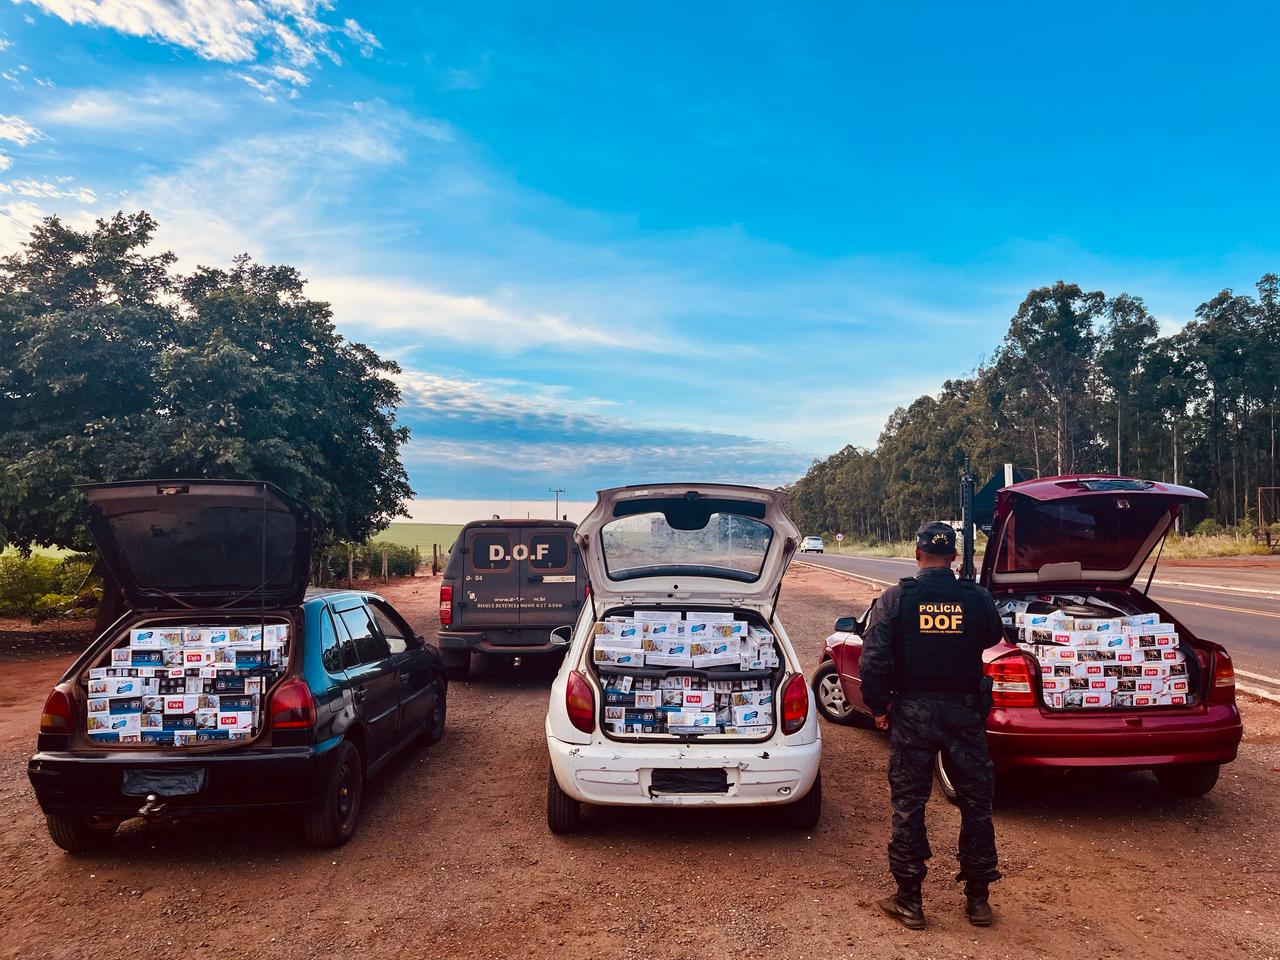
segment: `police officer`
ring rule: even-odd
[[[930,852],[923,811],[931,791],[935,759],[940,751],[957,794],[961,818],[958,854],[969,922],[989,926],[994,918],[988,902],[988,884],[999,877],[992,816],[993,768],[988,753],[985,726],[990,704],[990,682],[983,677],[982,652],[1002,639],[1001,622],[990,593],[970,581],[957,579],[950,568],[956,557],[955,531],[948,523],[932,522],[921,525],[916,535],[917,574],[886,589],[872,609],[861,658],[862,695],[880,730],[890,730],[891,749],[888,776],[891,789],[892,827],[888,851],[889,867],[897,883],[897,893],[879,902],[881,910],[911,929],[924,928],[921,888]]]

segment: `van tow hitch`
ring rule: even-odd
[[[138,815],[145,819],[151,820],[162,815],[167,804],[158,802],[158,797],[154,794],[147,794],[146,802],[138,811]]]

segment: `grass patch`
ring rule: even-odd
[[[1188,559],[1255,555],[1267,555],[1271,552],[1265,544],[1248,537],[1239,537],[1228,534],[1170,536],[1164,546],[1162,557],[1176,559]]]
[[[383,531],[371,539],[378,541],[385,541],[409,547],[417,547],[425,559],[429,560],[433,544],[439,545],[442,554],[447,553],[462,529],[462,524],[438,524],[415,522],[393,522]]]

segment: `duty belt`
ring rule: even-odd
[[[905,690],[899,696],[905,699],[921,699],[949,703],[970,707],[978,707],[980,700],[980,693],[973,693],[969,694],[945,691]]]

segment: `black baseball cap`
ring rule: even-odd
[[[936,555],[954,554],[956,550],[956,536],[954,528],[949,524],[938,521],[932,521],[924,524],[917,530],[915,540],[917,548],[923,552]]]

